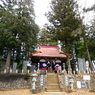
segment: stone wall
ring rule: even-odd
[[[27,88],[31,89],[32,87],[32,79],[33,77],[32,76],[27,80],[24,79],[25,74],[15,74],[11,73],[13,74],[9,74],[5,73],[7,74],[0,74],[0,90],[4,90],[19,89],[29,89]],[[90,79],[91,77],[90,81],[86,81],[85,80],[87,88],[80,88],[83,89],[87,89],[91,91],[94,91],[95,89],[95,76],[93,73],[91,76],[90,74]],[[83,79],[83,75],[71,75],[74,82],[73,81],[73,86],[74,90],[75,90],[79,89],[77,87],[77,81],[82,81],[80,82],[84,81]],[[39,92],[43,90],[44,89],[40,87],[40,75],[39,73],[37,77],[36,88],[37,92]],[[63,91],[66,91],[66,85],[65,87],[66,81],[64,80],[66,80],[65,76],[70,76],[68,75],[59,75],[61,76],[61,80],[63,85]]]
[[[63,83],[62,84],[63,84],[63,91],[66,91],[66,87],[68,87],[66,86],[66,78],[65,78],[66,76],[71,76],[73,80],[73,90],[76,90],[79,89],[77,86],[77,81],[80,81],[80,82],[85,82],[86,85],[86,87],[83,88],[80,88],[80,89],[86,89],[90,91],[95,91],[95,75],[93,74],[90,75],[90,80],[85,80],[83,79],[83,75],[82,74],[77,74],[77,75],[61,75],[62,78],[62,81]],[[68,86],[70,86],[68,85]],[[68,80],[67,81],[68,81]],[[68,83],[69,84],[69,83]]]
[[[90,91],[94,91],[93,90],[95,91],[95,75],[91,75],[90,87]]]
[[[86,84],[86,88],[84,88],[92,91],[95,90],[95,75],[93,74],[90,75],[90,80],[86,80],[85,82]],[[76,81],[83,81],[81,82],[85,81],[83,79],[83,75],[76,75],[74,76]],[[75,81],[75,83],[74,86],[76,83]],[[76,84],[76,86],[77,86],[77,85]]]
[[[27,80],[24,79],[24,76],[26,75],[22,74],[0,74],[0,90],[4,90],[15,89],[24,89],[31,88],[31,78],[30,78]]]

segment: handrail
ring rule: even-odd
[[[45,76],[45,90],[47,90],[47,73]]]
[[[59,85],[61,89],[62,91],[63,89],[63,82],[61,77],[57,72],[58,76]]]

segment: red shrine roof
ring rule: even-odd
[[[33,53],[32,52],[30,56],[33,57],[51,57],[62,58],[66,58],[66,54],[62,52],[60,48],[57,46],[53,46],[41,45],[40,47],[39,45],[37,52]]]

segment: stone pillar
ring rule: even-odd
[[[15,61],[13,64],[13,73],[16,73],[17,63]]]
[[[23,68],[23,73],[26,73],[27,71],[27,61],[24,61],[23,63],[23,67],[22,70]]]
[[[64,74],[67,74],[67,72],[65,68],[65,64],[67,63],[63,63],[63,65],[64,71],[63,69]]]
[[[70,60],[70,58],[68,58],[66,64],[68,64],[68,74],[72,75],[70,74],[72,74],[72,70]]]
[[[35,69],[34,65],[31,65],[31,67],[30,71],[33,72],[34,72],[34,67]]]

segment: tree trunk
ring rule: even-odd
[[[86,38],[85,35],[85,29],[82,25],[82,30],[84,43],[85,48],[87,53],[87,57],[89,62],[89,67],[91,70],[92,72],[93,70],[93,68],[91,60],[89,51]]]
[[[68,73],[71,74],[72,74],[72,71],[70,61],[70,57],[68,53],[67,55],[67,59],[66,63],[68,66]]]
[[[90,56],[88,47],[86,43],[85,44],[86,50],[89,63],[89,67],[91,70],[92,72],[94,68],[93,67]]]
[[[6,61],[6,72],[9,73],[10,72],[10,68],[11,56],[11,49],[8,49],[8,53]]]
[[[69,51],[70,49],[69,50],[69,45],[66,45],[66,49],[67,57],[66,63],[68,66],[68,73],[71,74],[72,74],[72,71],[70,61]]]

